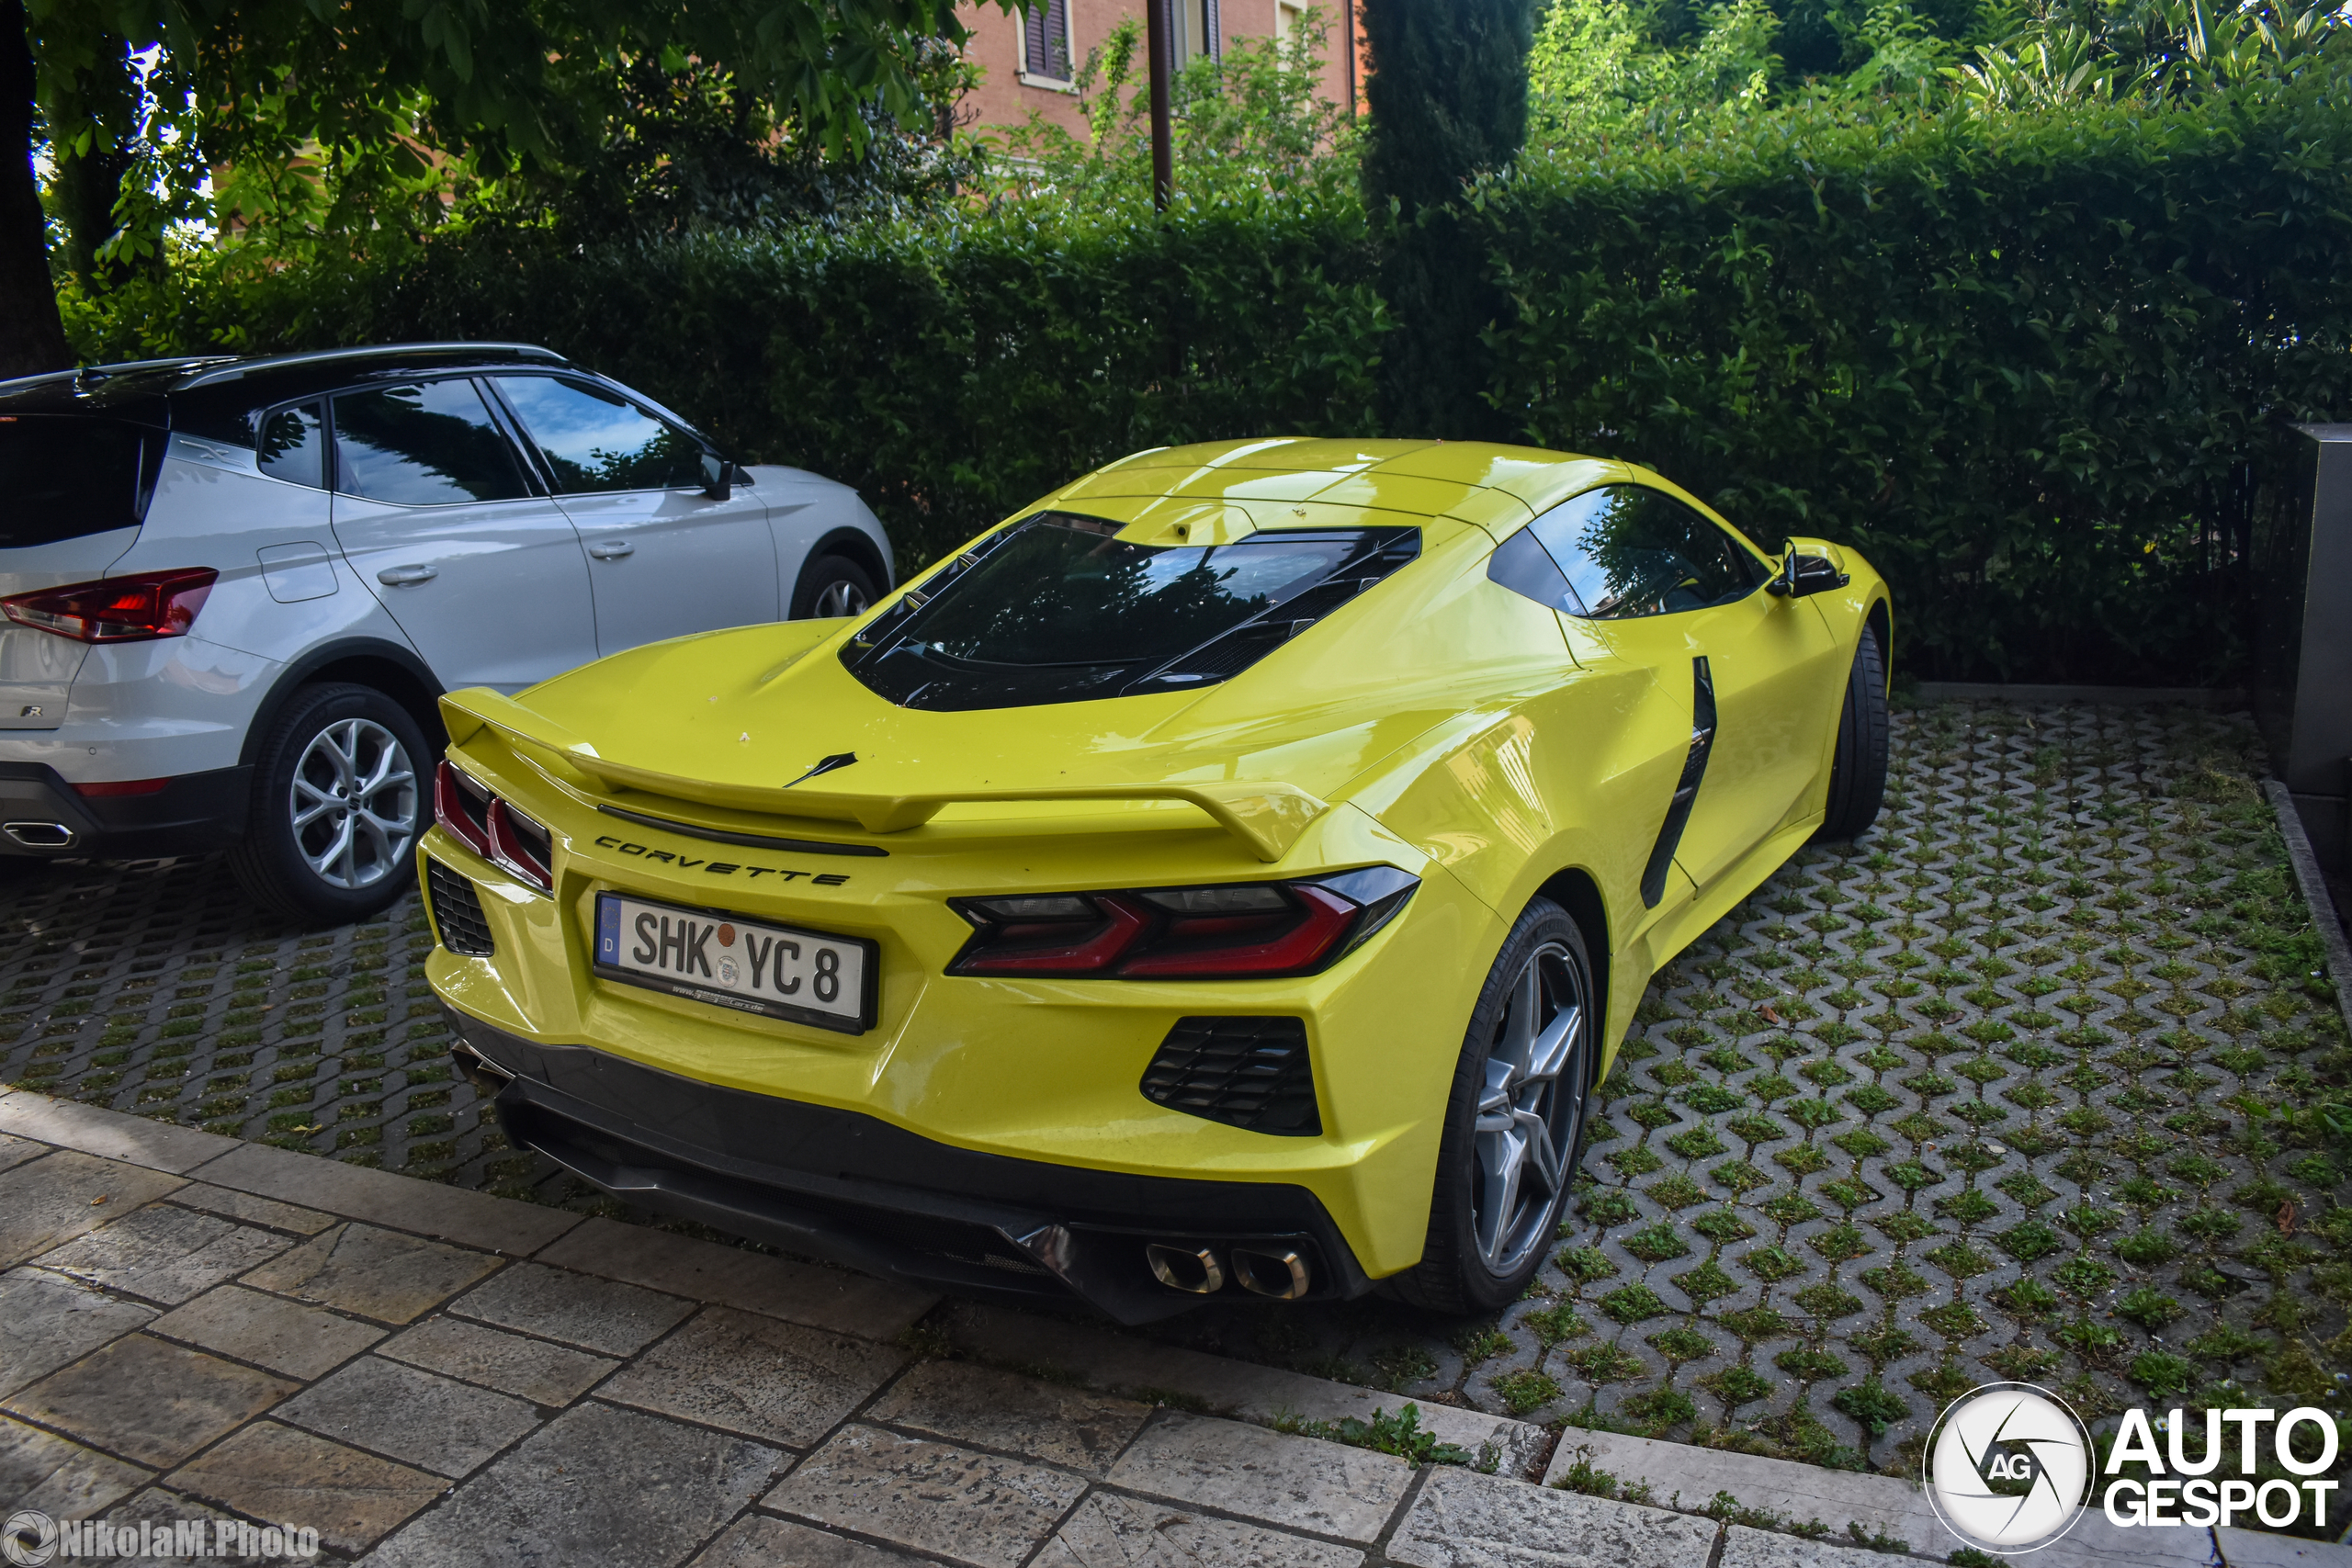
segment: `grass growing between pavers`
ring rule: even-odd
[[[2346,1405],[2352,1292],[2352,1148],[2331,1137],[2324,1108],[2346,1100],[2352,1056],[2257,779],[2262,763],[2245,721],[2177,710],[1956,705],[1899,716],[1888,811],[1860,844],[1809,849],[1658,977],[1603,1096],[1571,1218],[1533,1293],[1496,1320],[1439,1325],[1379,1300],[1319,1309],[1215,1308],[1160,1326],[1159,1337],[1434,1401],[1831,1463],[1904,1468],[1942,1401],[1977,1382],[2019,1377],[2058,1388],[2098,1427],[2127,1403]],[[628,1211],[509,1151],[450,1064],[421,964],[431,940],[413,897],[378,923],[316,935],[273,927],[244,903],[215,861],[16,873],[0,919],[0,1081],[412,1174],[620,1215]]]

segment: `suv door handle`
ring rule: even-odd
[[[383,570],[377,574],[379,581],[384,585],[397,587],[422,584],[438,576],[436,569],[429,565],[408,565]]]
[[[628,557],[634,552],[634,545],[625,540],[605,540],[587,546],[588,553],[594,558],[599,559],[615,559]]]

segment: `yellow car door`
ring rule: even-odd
[[[1637,667],[1655,682],[1656,700],[1689,705],[1692,741],[1674,793],[1657,803],[1658,826],[1641,890],[1654,907],[1668,888],[1669,864],[1678,863],[1702,894],[1784,826],[1814,810],[1843,690],[1844,664],[1826,623],[1810,601],[1768,593],[1771,564],[1732,531],[1663,490],[1636,483],[1601,486],[1554,507],[1530,525],[1568,580],[1577,608],[1563,615],[1578,661],[1595,667],[1614,661]]]

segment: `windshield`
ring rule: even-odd
[[[989,540],[934,585],[927,599],[910,594],[843,652],[866,684],[902,705],[957,709],[1035,705],[1178,687],[1227,678],[1417,552],[1417,531],[1407,529],[1261,533],[1220,547],[1154,547],[1120,541],[1118,523],[1047,513]]]

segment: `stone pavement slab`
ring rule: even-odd
[[[1365,1554],[1354,1549],[1230,1520],[1189,1513],[1162,1504],[1098,1491],[1086,1498],[1035,1560],[1038,1568],[1187,1568],[1213,1564],[1219,1568],[1357,1568]]]
[[[414,1325],[380,1348],[379,1354],[548,1406],[567,1406],[620,1364],[617,1360],[452,1317],[436,1315]]]
[[[1539,1562],[1564,1568],[1709,1568],[1719,1528],[1710,1519],[1569,1493],[1450,1467],[1432,1467],[1418,1498],[1386,1550],[1392,1562],[1414,1568],[1491,1568]]]
[[[182,1185],[177,1178],[73,1151],[59,1151],[0,1173],[0,1267],[24,1261],[107,1224]]]
[[[169,1201],[266,1228],[288,1232],[307,1237],[337,1224],[335,1215],[198,1181],[191,1181],[171,1194]]]
[[[4,1170],[50,1152],[49,1146],[32,1140],[0,1133],[0,1170]]]
[[[882,1547],[833,1535],[791,1521],[752,1513],[739,1519],[694,1559],[691,1568],[923,1568],[931,1562]]]
[[[326,1231],[245,1276],[246,1284],[393,1324],[412,1322],[499,1267],[495,1257],[364,1224],[346,1224]]]
[[[865,1414],[865,1419],[979,1447],[1020,1453],[1098,1475],[1104,1473],[1151,1415],[1150,1405],[967,1363],[933,1361],[916,1367],[886,1392]]]
[[[763,1489],[785,1455],[763,1445],[592,1402],[566,1414],[462,1485],[447,1502],[385,1541],[368,1560],[369,1568],[474,1568],[487,1561],[577,1568],[664,1568],[678,1562]]]
[[[0,1410],[62,1430],[83,1441],[144,1465],[160,1468],[176,1463],[292,1393],[298,1384],[141,1334],[120,1338],[11,1397]]]
[[[1889,1568],[1890,1562],[1902,1561],[1871,1550],[1839,1545],[1735,1525],[1729,1526],[1717,1568]]]
[[[202,1181],[485,1250],[518,1256],[535,1251],[580,1224],[580,1216],[567,1212],[411,1179],[258,1144],[240,1144],[199,1168]]]
[[[831,1268],[799,1262],[594,1217],[537,1254],[538,1261],[652,1289],[876,1339],[894,1340],[929,1310],[938,1298],[904,1285]]]
[[[2352,1545],[2335,1544],[2295,1539],[2270,1532],[2225,1526],[2212,1530],[2219,1562],[2225,1568],[2352,1568]],[[2199,1532],[2183,1530],[2173,1533],[2196,1534]]]
[[[263,1367],[287,1377],[308,1381],[319,1377],[383,1338],[386,1329],[232,1283],[214,1290],[165,1314],[150,1327],[152,1333]]]
[[[1164,1345],[1087,1325],[957,1300],[944,1313],[946,1331],[957,1345],[984,1359],[1017,1365],[1044,1367],[1094,1387],[1114,1391],[1155,1390],[1179,1393],[1198,1399],[1214,1411],[1263,1422],[1283,1414],[1333,1423],[1351,1417],[1369,1422],[1375,1414],[1416,1403],[1422,1428],[1476,1456],[1491,1444],[1499,1471],[1517,1475],[1531,1467],[1552,1440],[1542,1427],[1471,1409],[1405,1398],[1309,1375]]]
[[[0,1276],[0,1398],[10,1394],[117,1337],[138,1329],[155,1316],[152,1308],[114,1300],[78,1282],[36,1269],[20,1268]]]
[[[766,1507],[989,1568],[1012,1568],[1025,1561],[1085,1490],[1086,1482],[1062,1472],[929,1439],[909,1438],[873,1427],[854,1426],[838,1434],[797,1467],[763,1501]]]
[[[616,1357],[629,1357],[695,1311],[695,1303],[680,1297],[537,1263],[523,1262],[509,1267],[449,1305],[449,1313]]]
[[[142,1208],[39,1257],[40,1267],[122,1292],[175,1306],[269,1259],[291,1245],[288,1238],[214,1216],[164,1204]]]
[[[274,1417],[327,1438],[459,1480],[538,1425],[539,1416],[533,1404],[395,1361],[371,1356],[357,1359],[276,1408]]]
[[[322,1542],[347,1554],[359,1552],[446,1491],[442,1479],[274,1422],[263,1421],[243,1429],[168,1476],[171,1487],[217,1503],[254,1519],[288,1521],[321,1530]]]
[[[612,1377],[599,1391],[599,1397],[793,1448],[805,1449],[814,1444],[907,1364],[908,1353],[750,1313],[713,1306]]]
[[[79,1518],[98,1513],[137,1490],[151,1478],[148,1471],[6,1417],[0,1417],[0,1513],[28,1507],[58,1519]]]
[[[1368,1544],[1380,1533],[1411,1483],[1413,1472],[1402,1459],[1317,1439],[1288,1436],[1235,1421],[1167,1412],[1150,1425],[1113,1467],[1108,1480],[1116,1486],[1210,1506],[1278,1525]]]
[[[0,1131],[86,1154],[179,1175],[243,1145],[235,1139],[149,1118],[126,1115],[67,1100],[22,1091],[0,1095]]]

